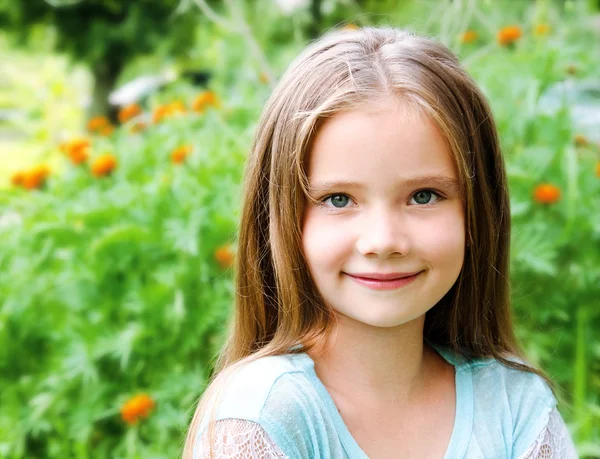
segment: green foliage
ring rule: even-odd
[[[105,63],[107,58],[112,62],[125,63],[140,54],[161,50],[167,53],[185,53],[193,44],[191,37],[199,16],[198,11],[189,7],[177,9],[182,3],[178,0],[165,0],[161,1],[147,0],[118,1],[114,0],[41,1],[23,2],[6,1],[0,4],[0,24],[16,33],[23,40],[27,40],[30,27],[40,24],[49,24],[55,27],[58,32],[56,36],[56,49],[67,52],[77,60],[88,62],[91,66]]]
[[[0,194],[0,267],[0,456],[10,458],[74,457],[159,458],[178,455],[195,401],[204,388],[212,360],[222,341],[234,294],[231,271],[215,260],[216,249],[235,243],[240,175],[258,114],[269,89],[259,81],[256,61],[247,51],[244,37],[213,29],[196,29],[196,39],[205,45],[190,54],[190,59],[214,64],[214,89],[221,99],[222,108],[173,116],[135,135],[129,132],[134,121],[119,127],[110,137],[93,137],[89,161],[76,167],[63,156],[42,190],[29,191],[13,188]],[[565,103],[556,113],[543,112],[540,99],[556,82],[600,77],[594,58],[598,41],[580,24],[581,12],[532,9],[526,1],[511,11],[487,2],[478,9],[456,10],[458,2],[447,2],[433,19],[413,4],[382,17],[339,6],[324,16],[324,28],[334,25],[346,10],[347,23],[414,25],[414,29],[441,37],[454,49],[491,101],[508,164],[513,227],[511,279],[518,335],[530,359],[544,369],[556,383],[562,410],[582,456],[597,457],[600,437],[600,340],[595,331],[600,325],[597,307],[600,278],[600,182],[596,169],[600,156],[596,143],[574,142],[579,133],[571,117],[572,107]],[[302,46],[307,11],[290,18],[247,4],[244,12],[257,39],[276,68],[282,69]],[[130,397],[143,391],[157,403],[151,415],[134,426],[123,421],[120,411]],[[109,177],[95,178],[89,164],[106,151],[115,154],[118,165]],[[497,45],[496,33],[507,24],[520,24],[524,35],[512,46]],[[182,99],[188,105],[195,91],[183,83],[147,106]],[[533,198],[537,185],[554,184],[561,193],[556,203],[540,203]],[[173,164],[170,152],[183,145],[194,146],[183,164]],[[124,2],[87,2],[117,12],[124,11]],[[475,43],[461,43],[460,34],[470,28],[479,34]],[[541,19],[550,25],[550,33],[537,36],[531,31]]]

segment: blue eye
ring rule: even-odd
[[[413,194],[411,201],[414,200],[416,204],[421,205],[425,205],[432,204],[440,199],[440,197],[435,191],[424,189],[426,190],[420,190]],[[434,199],[432,203],[432,199]]]
[[[335,194],[327,197],[322,200],[323,203],[327,202],[329,199],[335,208],[343,208],[347,205],[349,201],[349,197],[347,195],[341,194]]]

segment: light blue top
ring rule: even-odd
[[[330,395],[315,373],[313,360],[305,353],[260,358],[236,370],[225,389],[217,413],[217,420],[231,418],[247,420],[259,423],[277,446],[291,459],[343,459],[368,459],[348,430]],[[456,407],[455,421],[450,442],[445,455],[445,459],[470,458],[516,458],[525,453],[545,428],[551,411],[556,405],[556,400],[544,380],[537,375],[509,368],[492,359],[466,362],[458,356],[436,347],[437,352],[447,361],[455,367]],[[206,424],[205,420],[199,432],[199,436]]]

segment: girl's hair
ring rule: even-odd
[[[510,367],[533,372],[545,378],[541,372],[525,364],[513,331],[510,306],[509,277],[510,214],[505,168],[490,107],[478,87],[462,68],[453,53],[440,43],[393,28],[367,28],[356,31],[342,31],[330,33],[308,47],[290,66],[266,103],[246,167],[236,269],[236,295],[233,328],[216,364],[217,377],[204,395],[188,433],[185,456],[190,458],[196,430],[228,373],[240,364],[258,357],[288,353],[300,341],[307,352],[326,337],[334,316],[321,297],[311,277],[301,244],[301,223],[308,196],[304,159],[320,124],[329,117],[362,104],[395,97],[432,119],[445,138],[458,170],[465,210],[466,244],[464,264],[456,283],[426,315],[424,335],[429,342],[449,349],[469,360],[477,358],[493,358]]]

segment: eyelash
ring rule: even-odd
[[[416,204],[417,206],[422,207],[429,207],[444,199],[444,196],[439,192],[433,189],[423,188],[425,189],[420,189],[416,191],[411,195],[411,199],[420,192],[426,191],[430,192],[434,195],[437,196],[437,200],[433,203],[423,204]],[[351,199],[350,196],[345,193],[333,193],[328,195],[327,195],[320,199],[317,204],[322,207],[329,209],[340,210],[348,209],[345,207],[340,208],[332,206],[325,205],[325,201],[333,197],[338,196],[346,196]]]

